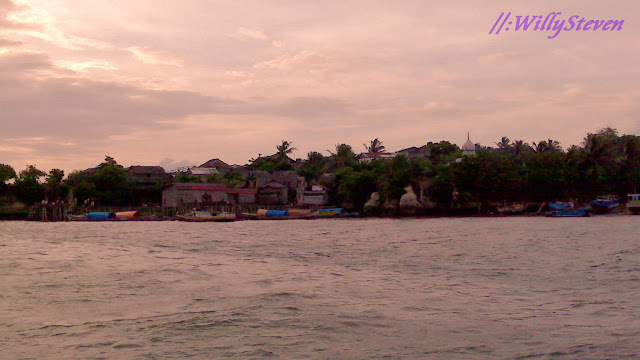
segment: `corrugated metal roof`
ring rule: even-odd
[[[218,170],[215,168],[192,168],[188,170],[194,175],[202,175],[219,174]]]

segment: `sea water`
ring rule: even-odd
[[[342,219],[274,221],[246,221],[227,223],[146,222],[74,222],[60,223],[0,222],[0,359],[267,359],[639,359],[640,351],[640,216],[598,216],[589,218],[536,218]]]

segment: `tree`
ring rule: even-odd
[[[586,176],[583,189],[586,196],[593,197],[603,193],[612,193],[615,189],[615,174],[619,172],[624,162],[624,145],[617,133],[617,130],[607,127],[594,134],[588,133],[583,142],[582,155],[578,164]]]
[[[17,180],[14,185],[18,197],[24,204],[30,205],[42,201],[45,195],[43,186],[38,179],[46,175],[46,173],[38,169],[33,165],[28,165],[26,169],[20,172]]]
[[[509,201],[520,200],[521,196],[521,174],[519,165],[511,161],[504,155],[489,149],[483,149],[476,153],[475,157],[464,157],[460,163],[456,168],[456,185],[460,192],[468,192],[474,196],[476,200],[485,205],[490,201]]]
[[[412,185],[414,190],[419,188],[419,182],[424,179],[427,171],[426,163],[416,160],[409,160],[407,156],[403,154],[395,157],[386,165],[383,183],[383,188],[385,196],[389,199],[398,200],[405,192],[404,188],[408,185]]]
[[[534,150],[539,153],[542,152],[548,152],[546,151],[555,152],[562,152],[559,142],[551,139],[549,139],[546,141],[542,140],[536,144],[535,141],[533,144]]]
[[[54,201],[63,200],[67,192],[67,188],[62,181],[64,177],[64,171],[59,169],[52,169],[49,173],[48,177],[45,181],[45,190],[47,197],[50,201]]]
[[[350,203],[355,208],[361,210],[373,192],[378,191],[378,179],[381,174],[372,167],[357,171],[350,167],[346,167],[339,170],[335,173],[335,182],[337,186],[337,191],[338,199],[343,202]]]
[[[94,195],[97,202],[103,205],[124,205],[133,203],[135,191],[135,183],[129,177],[125,169],[112,158],[107,156],[104,163],[98,166],[99,170],[94,174],[89,177],[90,181],[94,184],[95,188]]]
[[[335,153],[328,150],[330,154],[329,162],[325,170],[328,171],[335,171],[342,168],[347,167],[354,167],[356,164],[356,156],[352,149],[351,145],[343,144],[336,144],[335,147]]]
[[[238,171],[236,170],[229,170],[223,177],[223,181],[228,187],[232,188],[237,186],[242,183],[244,183],[245,179],[243,175]]]
[[[368,146],[365,144],[363,144],[368,153],[373,154],[375,158],[380,157],[378,156],[386,150],[386,149],[382,144],[382,142],[377,138],[370,142],[370,145]]]
[[[449,163],[461,155],[461,150],[458,146],[447,141],[441,141],[438,143],[428,142],[427,147],[430,151],[429,159],[436,165]]]
[[[495,144],[499,147],[497,148],[500,149],[504,151],[506,151],[509,149],[510,145],[510,139],[507,137],[502,137],[501,141]]]
[[[307,159],[303,161],[297,170],[298,174],[304,177],[308,185],[312,185],[312,182],[317,181],[322,174],[326,163],[326,159],[323,155],[318,152],[313,151],[308,153]]]
[[[9,165],[4,164],[0,164],[0,184],[4,184],[11,179],[13,179],[17,177],[15,170]]]
[[[189,175],[186,173],[179,173],[179,174],[175,176],[174,181],[177,183],[198,183],[200,182],[200,178],[194,175]],[[209,181],[212,182],[219,182],[219,176],[218,174],[213,174],[208,177],[207,181],[212,180],[216,180],[212,176],[212,175],[216,175],[217,180],[218,181]]]
[[[567,185],[569,181],[566,165],[566,154],[550,151],[531,153],[525,157],[524,162],[526,173],[525,196],[528,201],[545,202],[556,201],[566,199],[570,196],[570,190]]]
[[[527,143],[522,140],[516,140],[511,145],[513,150],[512,153],[514,157],[514,158],[518,159],[521,155],[532,152],[533,150],[531,146]]]
[[[206,182],[209,183],[218,183],[222,182],[222,179],[219,173],[210,173],[206,178]],[[183,181],[186,182],[191,182],[189,181]],[[189,180],[193,180],[191,179],[186,179]],[[199,180],[195,182],[199,182]]]
[[[278,151],[278,154],[279,158],[284,159],[288,157],[287,155],[292,153],[293,151],[298,150],[294,147],[292,147],[292,143],[288,141],[284,140],[282,140],[282,144],[277,146],[276,147]]]
[[[17,175],[14,169],[9,165],[4,164],[0,164],[0,200],[8,195],[9,191],[9,187],[7,186],[6,182],[12,179],[15,179]]]

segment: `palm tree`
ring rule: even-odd
[[[509,148],[510,144],[510,139],[507,137],[502,137],[501,141],[496,143],[499,149],[504,149]]]
[[[294,147],[292,147],[292,143],[288,141],[284,140],[282,140],[282,144],[275,147],[277,148],[279,157],[283,159],[287,157],[287,155],[292,153],[293,151],[298,150]]]
[[[373,154],[376,159],[381,153],[382,153],[386,150],[381,141],[377,138],[370,142],[370,145],[368,146],[365,144],[363,144],[365,148],[366,148],[368,153]]]
[[[533,146],[536,153],[545,152],[561,152],[562,150],[558,141],[550,139],[547,141],[542,140],[536,144],[534,141]]]
[[[523,141],[524,140],[515,140],[512,144],[514,156],[517,158],[518,157],[522,154],[527,151],[531,151],[531,146]]]

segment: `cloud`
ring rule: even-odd
[[[294,97],[286,100],[274,106],[265,108],[264,111],[265,114],[271,114],[293,118],[301,121],[323,119],[339,121],[338,117],[346,115],[350,112],[350,104],[343,100],[326,97],[308,97]]]
[[[0,38],[0,48],[3,48],[16,47],[21,45],[24,44],[23,42],[19,41],[15,41],[7,39]]]
[[[0,33],[7,33],[15,36],[26,35],[41,39],[52,43],[64,48],[76,50],[90,48],[100,49],[104,50],[113,48],[112,46],[104,42],[98,40],[85,38],[67,34],[56,25],[57,20],[46,11],[40,8],[34,8],[25,3],[17,5],[9,0],[0,0],[0,29]]]
[[[258,29],[254,29],[242,27],[240,27],[236,30],[235,37],[248,39],[261,40],[267,40],[268,38],[264,31]]]
[[[187,160],[182,160],[178,161],[174,159],[170,158],[163,158],[158,164],[158,166],[160,166],[164,168],[166,172],[171,172],[175,171],[180,168],[191,167],[196,166],[195,162]]]
[[[284,137],[290,137],[301,150],[313,145],[325,150],[339,140],[356,145],[379,135],[391,149],[426,140],[459,139],[464,143],[468,129],[475,141],[493,145],[502,135],[529,141],[551,136],[569,145],[605,120],[620,128],[621,133],[638,129],[638,74],[633,65],[640,60],[632,28],[617,32],[566,32],[551,41],[541,32],[505,32],[495,37],[487,34],[499,11],[489,6],[469,6],[471,0],[457,0],[436,8],[415,0],[394,4],[380,0],[368,0],[366,13],[340,2],[286,2],[270,0],[249,4],[256,11],[246,12],[248,3],[199,1],[197,6],[147,0],[133,2],[91,3],[79,1],[0,0],[0,141],[6,161],[72,161],[93,156],[90,165],[99,162],[112,146],[131,159],[153,165],[160,159],[207,159],[209,152],[241,162],[267,150]],[[563,5],[567,14],[609,18],[638,14],[638,4],[630,2],[610,7],[573,0]],[[517,0],[510,11],[525,14],[554,5],[548,0],[534,10],[525,0]],[[9,156],[12,149],[29,155]]]
[[[28,72],[36,70],[51,69],[52,65],[51,59],[46,54],[29,52],[8,52],[4,53],[0,53],[0,74],[5,73],[10,73],[15,74],[16,78],[22,72]]]
[[[38,25],[26,23],[14,18],[14,13],[24,11],[30,9],[24,5],[19,6],[10,0],[0,0],[0,30],[13,30],[34,29]]]
[[[22,138],[46,136],[69,136],[73,138],[98,139],[113,134],[126,133],[130,128],[138,126],[168,126],[160,124],[162,120],[179,118],[196,114],[204,114],[238,112],[242,102],[209,96],[189,91],[166,91],[151,90],[121,83],[91,80],[76,76],[71,72],[66,73],[54,65],[49,57],[43,54],[25,53],[8,53],[0,55],[0,123],[3,129],[3,136],[14,138]],[[49,72],[57,76],[43,76]]]
[[[257,69],[273,69],[283,71],[293,70],[298,68],[311,69],[320,69],[328,67],[330,62],[328,57],[319,52],[310,50],[304,50],[295,54],[285,54],[273,59],[257,63],[253,67]]]
[[[110,64],[108,61],[100,60],[85,62],[76,62],[70,61],[60,60],[56,61],[56,65],[65,68],[75,71],[80,72],[85,72],[89,69],[94,68],[105,70],[117,70],[117,68]]]
[[[167,65],[181,67],[183,66],[183,61],[177,57],[165,51],[152,51],[147,47],[132,46],[124,49],[130,52],[139,60],[144,63],[151,64]]]
[[[514,61],[519,61],[526,58],[526,54],[521,52],[506,51],[504,52],[494,53],[480,56],[476,59],[478,63],[487,64],[503,64]]]

